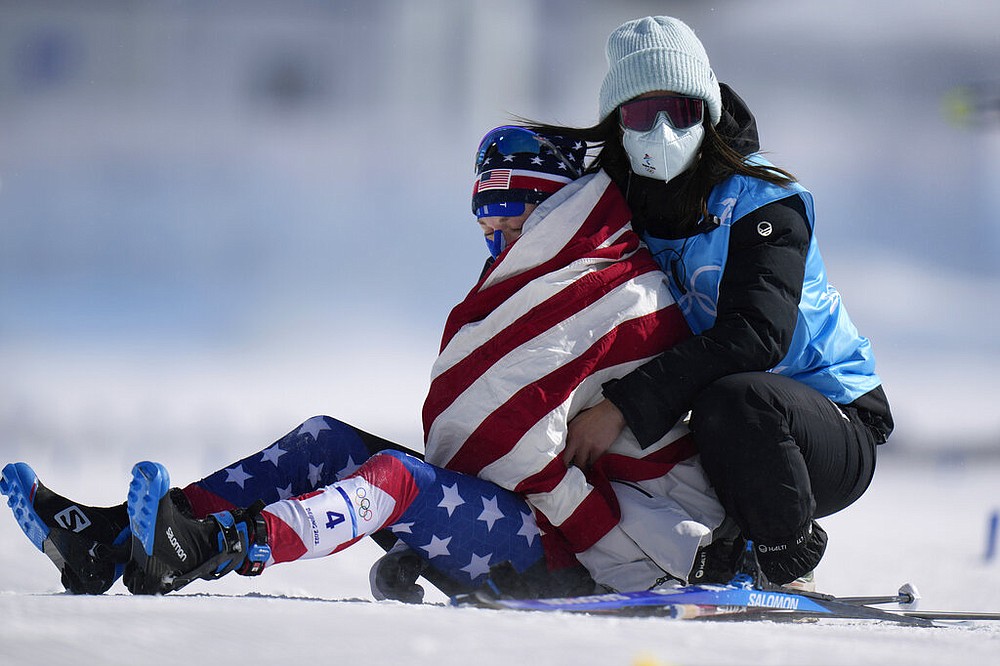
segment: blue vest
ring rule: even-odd
[[[875,360],[869,340],[858,333],[841,301],[840,295],[827,280],[825,267],[813,232],[807,253],[803,289],[798,308],[798,318],[788,353],[782,361],[770,371],[791,377],[815,389],[836,403],[847,404],[880,385],[881,381],[875,371]],[[809,227],[814,229],[814,212],[812,195],[797,183],[784,187],[743,175],[734,175],[717,185],[712,191],[707,202],[709,213],[718,217],[722,224],[710,232],[675,240],[659,239],[644,232],[643,237],[657,262],[668,276],[670,288],[694,334],[700,334],[715,324],[720,281],[726,264],[732,223],[766,204],[797,194],[804,201]],[[747,161],[767,166],[768,162],[756,154]],[[684,281],[683,289],[677,282],[678,278]]]

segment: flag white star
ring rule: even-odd
[[[503,161],[506,162],[513,162],[514,160],[514,155],[510,154],[512,155],[505,155]]]
[[[535,156],[531,161],[532,164],[540,165],[544,164],[542,160],[539,156]]]
[[[466,566],[461,568],[460,570],[468,572],[471,578],[475,579],[478,576],[489,572],[490,567],[489,562],[489,555],[483,556],[479,556],[472,552],[470,563]]]
[[[324,466],[324,462],[317,466],[310,463],[309,466],[308,478],[313,488],[319,487],[320,477]]]
[[[522,518],[522,525],[517,534],[517,535],[525,537],[530,547],[533,543],[534,538],[539,534],[537,525],[534,520],[532,515],[530,513],[526,514],[520,514]]]
[[[498,506],[497,497],[489,499],[482,497],[483,511],[476,519],[486,522],[488,526],[488,531],[492,530],[494,523],[498,520],[504,517]]]
[[[581,141],[577,141],[574,145],[574,150],[579,150],[584,147],[583,143]]]
[[[448,549],[448,545],[453,537],[450,537],[444,539],[439,539],[436,535],[432,535],[430,543],[422,547],[428,555],[428,559],[443,555],[451,555]]]
[[[226,468],[227,476],[226,482],[237,483],[242,490],[246,481],[254,476],[245,472],[242,465],[240,465],[235,468],[227,469]]]
[[[270,462],[277,467],[278,465],[278,459],[288,451],[281,450],[277,443],[270,447],[269,447],[262,452],[262,462]]]
[[[297,434],[301,435],[308,432],[315,441],[317,439],[319,432],[332,429],[330,427],[322,417],[313,417],[302,424]]]
[[[290,483],[287,487],[283,488],[278,488],[277,491],[280,499],[283,500],[293,497],[292,486]]]
[[[437,506],[446,509],[450,518],[455,508],[465,503],[458,491],[457,481],[452,487],[443,486],[443,491],[444,495],[442,500]]]
[[[392,526],[390,529],[393,533],[408,533],[412,534],[412,527],[415,523],[411,522],[409,523],[398,523]]]
[[[344,468],[338,473],[338,478],[344,478],[348,476],[362,466],[351,458],[350,454],[345,464]]]

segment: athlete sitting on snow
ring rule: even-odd
[[[426,567],[450,583],[451,592],[480,586],[494,566],[508,562],[517,572],[547,568],[545,579],[571,583],[557,592],[588,591],[571,572],[578,559],[598,583],[619,590],[647,588],[662,580],[687,580],[698,548],[707,545],[723,514],[694,459],[687,431],[679,425],[654,446],[641,450],[627,432],[590,471],[566,466],[561,456],[568,420],[600,399],[600,383],[629,371],[688,334],[659,271],[628,225],[629,213],[618,190],[602,172],[573,181],[585,156],[584,147],[516,128],[500,128],[486,136],[478,154],[474,206],[497,261],[450,316],[423,414],[428,464],[388,443],[328,417],[314,417],[269,447],[182,489],[171,489],[166,469],[155,463],[136,464],[127,504],[93,509],[73,502],[46,489],[24,462],[6,466],[0,486],[24,531],[60,568],[64,585],[73,592],[102,593],[124,572],[126,586],[134,593],[167,593],[196,578],[215,578],[233,570],[252,575],[275,563],[328,555],[388,526],[404,548],[377,562],[372,578],[374,596],[419,601],[416,573]]]

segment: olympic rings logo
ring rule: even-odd
[[[360,487],[356,489],[355,494],[358,499],[357,503],[358,509],[358,514],[364,521],[370,521],[373,516],[373,512],[371,509],[371,501],[366,496],[367,494],[364,488]]]
[[[683,313],[690,314],[695,307],[699,309],[705,314],[713,318],[717,316],[716,304],[718,289],[718,285],[715,281],[721,276],[722,266],[706,265],[696,269],[691,276],[688,285],[682,285],[684,292],[677,302]],[[699,280],[701,287],[711,290],[714,286],[716,294],[715,299],[706,291],[699,291]],[[716,273],[720,275],[712,275]]]

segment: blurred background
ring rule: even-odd
[[[40,471],[48,464],[129,468],[137,458],[158,458],[194,476],[265,446],[313,414],[329,414],[420,449],[420,409],[445,316],[477,278],[486,251],[469,208],[474,150],[483,132],[516,116],[575,125],[595,123],[607,34],[625,20],[649,14],[672,14],[688,22],[704,41],[719,79],[731,84],[757,114],[763,145],[772,160],[796,174],[818,201],[817,231],[830,274],[861,331],[872,339],[898,428],[882,455],[964,463],[1000,455],[1000,419],[995,384],[1000,365],[1000,4],[978,0],[931,1],[857,0],[829,3],[764,0],[665,2],[566,0],[441,0],[125,1],[0,0],[0,462],[26,458]]]

